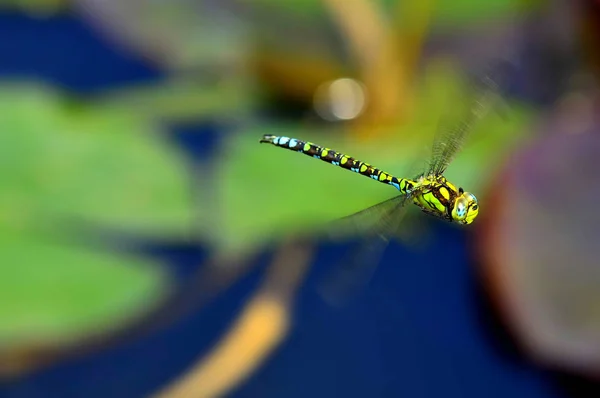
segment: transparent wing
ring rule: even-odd
[[[407,199],[407,195],[398,195],[393,197],[365,209],[344,217],[337,219],[330,224],[328,233],[329,237],[336,239],[341,236],[356,235],[370,235],[382,230],[382,227],[386,226],[391,223],[395,213],[399,207],[403,207]]]
[[[463,146],[467,136],[476,124],[501,102],[501,88],[506,81],[509,73],[512,69],[512,65],[505,61],[499,61],[485,74],[477,81],[473,90],[473,96],[465,114],[459,122],[453,125],[449,125],[446,123],[441,123],[435,135],[432,151],[429,169],[429,174],[433,174],[438,175],[443,173]]]
[[[338,305],[344,302],[369,282],[389,242],[396,234],[403,218],[407,211],[408,196],[400,195],[336,221],[346,228],[354,228],[364,236],[361,244],[353,247],[347,255],[338,261],[319,287],[320,294],[328,302],[333,305]],[[369,223],[369,227],[365,228],[366,223]]]

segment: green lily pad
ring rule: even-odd
[[[151,122],[128,111],[80,105],[75,107],[56,91],[35,83],[0,83],[0,179],[3,185],[0,200],[0,332],[0,345],[4,347],[51,346],[74,342],[92,334],[100,334],[121,327],[150,310],[168,294],[170,285],[167,270],[147,259],[74,245],[75,239],[64,226],[63,221],[87,221],[137,234],[165,237],[181,236],[189,230],[192,210],[189,181],[182,155]]]
[[[167,273],[157,264],[136,258],[93,251],[70,246],[59,245],[29,238],[0,236],[0,347],[25,346],[29,344],[48,346],[72,343],[83,337],[100,334],[123,326],[150,310],[163,299],[169,288]]]
[[[39,229],[41,225],[51,225],[53,234],[58,232],[60,220],[79,219],[137,233],[165,236],[181,235],[188,229],[192,214],[189,179],[182,155],[152,123],[130,112],[86,107],[73,108],[55,91],[45,86],[21,83],[0,83],[0,179],[2,183],[2,194],[0,198],[0,226],[22,231]]]

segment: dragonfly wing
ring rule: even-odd
[[[408,210],[406,204],[410,200],[408,196],[400,195],[339,220],[346,225],[350,224],[356,228],[363,226],[365,221],[371,221],[371,226],[362,229],[363,237],[361,244],[353,247],[347,255],[338,261],[319,287],[320,294],[329,304],[338,305],[346,301],[368,283],[373,275],[380,260],[389,242],[396,234],[403,218]]]
[[[347,237],[349,235],[353,236],[358,235],[362,236],[372,234],[381,229],[382,226],[389,224],[397,208],[402,207],[407,199],[407,195],[398,195],[357,212],[333,221],[329,226],[328,234],[331,238],[336,239],[341,236]]]
[[[491,69],[477,81],[472,91],[472,97],[465,114],[461,118],[460,122],[451,124],[447,120],[443,120],[439,126],[434,139],[429,169],[429,174],[442,175],[464,144],[466,138],[475,125],[493,109],[502,104],[498,109],[504,113],[506,112],[506,107],[502,101],[501,88],[505,85],[509,73],[512,69],[511,64],[505,61],[500,61],[493,65]]]

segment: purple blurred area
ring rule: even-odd
[[[598,318],[596,311],[598,276],[597,244],[600,235],[598,214],[594,210],[600,187],[599,171],[598,99],[597,92],[588,89],[584,92],[573,93],[562,102],[553,115],[539,125],[544,137],[516,153],[503,172],[502,182],[504,189],[496,194],[495,202],[498,212],[490,216],[486,225],[488,231],[484,237],[488,270],[501,295],[502,306],[512,327],[525,349],[534,357],[554,367],[575,370],[596,378],[600,359],[597,336]]]

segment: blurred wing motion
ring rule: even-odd
[[[323,282],[319,287],[320,294],[329,304],[340,305],[359,291],[369,282],[391,238],[395,236],[408,209],[406,205],[410,200],[409,195],[399,195],[351,215],[339,219],[334,222],[334,230],[342,230],[362,235],[362,243],[352,248],[346,256],[338,261]]]
[[[461,120],[449,128],[445,128],[445,124],[441,126],[437,131],[434,140],[429,168],[426,175],[442,175],[448,166],[453,160],[456,155],[462,148],[468,135],[476,124],[488,114],[493,109],[502,102],[501,89],[511,68],[511,64],[505,61],[495,63],[492,69],[475,83],[473,98],[467,109],[466,115],[463,115]]]
[[[386,230],[392,227],[388,226],[393,223],[396,211],[400,211],[408,200],[408,196],[401,194],[376,204],[372,206],[347,216],[334,220],[330,225],[328,236],[334,239],[348,234],[355,235],[359,234],[363,235],[367,234],[380,235]]]

